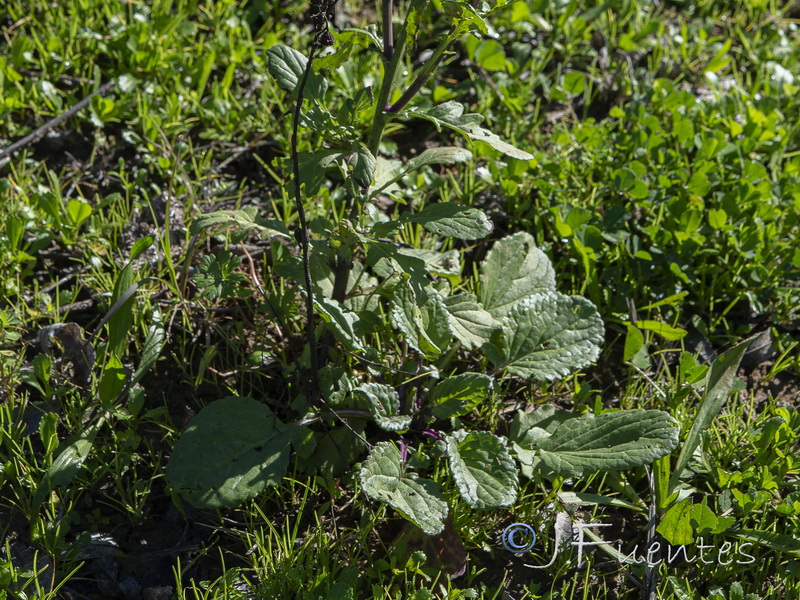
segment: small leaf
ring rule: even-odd
[[[595,418],[583,418],[566,422],[549,437],[538,443],[540,457],[545,466],[554,472],[575,475],[603,471],[622,470],[650,464],[673,451],[678,445],[678,429],[676,421],[664,411],[634,409],[601,414]]]
[[[276,45],[266,51],[268,58],[268,70],[281,88],[291,93],[295,99],[297,95],[297,89],[307,64],[307,58],[298,51],[283,45]],[[304,97],[313,100],[323,100],[327,87],[327,83],[324,77],[312,71],[308,78],[304,92]]]
[[[489,341],[493,333],[501,328],[500,322],[496,320],[490,313],[483,308],[474,295],[466,293],[461,293],[446,297],[444,303],[451,316],[451,327],[456,338],[469,350],[479,348]]]
[[[190,503],[199,508],[234,507],[258,495],[267,487],[276,485],[285,475],[289,460],[289,442],[293,443],[302,436],[297,428],[287,429],[265,404],[247,397],[232,396],[211,403],[196,416],[176,444],[166,470],[167,479],[174,490],[183,492]]]
[[[657,528],[658,533],[660,533],[670,545],[676,546],[692,544],[694,541],[694,533],[691,526],[692,510],[693,508],[691,499],[688,498],[670,507],[662,518]]]
[[[154,242],[154,235],[147,235],[137,240],[132,246],[130,250],[130,260],[134,261],[142,255],[147,249],[151,247]]]
[[[480,273],[481,289],[480,300],[484,308],[496,318],[504,317],[517,303],[534,294],[555,290],[555,274],[549,259],[536,245],[532,236],[524,231],[497,241],[481,264]]]
[[[637,328],[653,331],[665,339],[671,341],[681,340],[687,333],[687,331],[683,329],[674,327],[662,322],[651,320],[637,320]]]
[[[429,535],[439,534],[444,528],[444,520],[448,514],[448,507],[443,499],[438,485],[432,481],[420,478],[413,479],[404,475],[400,451],[392,442],[381,442],[373,447],[369,456],[362,465],[359,475],[362,488],[368,497],[389,504],[409,520],[413,522]]]
[[[259,233],[271,236],[278,236],[293,240],[293,236],[289,233],[284,224],[278,221],[259,218],[255,207],[248,207],[240,210],[224,210],[202,215],[193,221],[190,227],[190,233],[194,235],[207,228],[218,225],[223,225],[227,228],[234,226],[242,228],[245,232],[255,228]]]
[[[604,334],[603,323],[593,304],[584,298],[576,296],[569,297],[554,292],[533,295],[517,304],[502,321],[502,335],[496,337],[484,349],[490,360],[500,368],[504,368],[511,374],[536,380],[555,380],[589,364],[598,358]]]
[[[493,508],[511,505],[517,498],[518,477],[515,464],[509,453],[504,439],[487,432],[469,432],[461,430],[449,435],[446,439],[450,468],[462,498],[471,506],[481,509]]]
[[[386,431],[401,431],[406,429],[410,426],[412,418],[408,415],[399,415],[400,400],[397,391],[390,386],[373,383],[366,383],[354,389],[353,393],[361,394],[369,401],[376,424]]]
[[[434,416],[439,419],[444,419],[457,416],[461,416],[469,413],[487,398],[493,387],[495,381],[490,376],[476,373],[462,373],[446,379],[435,386],[431,392],[429,400]]]
[[[124,388],[126,379],[126,370],[120,361],[116,356],[112,355],[103,370],[98,389],[98,397],[102,405],[108,405],[114,402],[117,397]]]
[[[493,224],[481,210],[462,206],[454,203],[442,202],[428,205],[417,214],[403,214],[400,219],[406,222],[412,222],[420,224],[427,230],[438,235],[464,240],[470,240],[481,239],[490,233],[493,228]]]
[[[72,436],[63,442],[56,451],[57,456],[45,473],[44,477],[37,488],[32,501],[34,513],[36,512],[47,497],[57,486],[68,486],[79,472],[82,465],[88,456],[93,446],[93,441],[102,424],[101,420],[76,436]]]

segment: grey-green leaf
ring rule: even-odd
[[[422,303],[418,303],[417,296],[409,285],[403,285],[396,288],[392,303],[391,313],[394,324],[404,335],[406,342],[411,346],[429,358],[436,358],[447,348],[452,340],[452,334],[449,315],[439,294],[432,289],[425,291]]]
[[[314,298],[314,304],[320,315],[333,332],[337,339],[353,350],[363,350],[359,328],[359,319],[358,314],[345,308],[335,300],[316,294]]]
[[[233,507],[256,496],[267,487],[276,485],[285,475],[289,460],[289,442],[295,441],[299,428],[286,428],[266,405],[251,398],[232,396],[211,403],[192,420],[176,445],[166,470],[167,479],[174,490],[183,492],[190,503],[199,508]]]
[[[412,418],[407,415],[399,415],[400,400],[397,391],[393,388],[387,385],[372,383],[365,383],[352,391],[361,395],[369,401],[376,424],[382,429],[389,431],[401,431],[406,429],[410,426]]]
[[[509,453],[504,439],[487,432],[478,431],[470,432],[460,430],[446,437],[449,465],[460,494],[469,505],[481,509],[485,509],[511,505],[517,497],[518,477],[514,462]]]
[[[268,58],[268,70],[281,88],[289,92],[296,98],[296,91],[307,64],[307,58],[298,51],[283,45],[276,45],[266,51]],[[327,86],[327,82],[322,76],[312,71],[309,75],[304,92],[304,98],[315,100],[323,100]]]
[[[598,358],[604,334],[603,322],[593,304],[584,298],[577,296],[567,296],[554,292],[533,295],[517,304],[502,321],[502,335],[496,336],[483,348],[490,360],[498,366],[517,376],[537,380],[555,380],[591,363]]]
[[[485,400],[493,388],[494,382],[493,378],[487,375],[476,373],[462,373],[446,379],[435,386],[431,392],[429,400],[435,417],[441,419],[464,415],[470,412]]]
[[[668,413],[657,410],[634,409],[605,413],[595,418],[583,418],[570,420],[557,428],[553,435],[539,443],[539,457],[545,467],[557,473],[577,475],[601,471],[622,470],[650,464],[669,454],[677,447],[679,432],[677,422]]]
[[[401,220],[422,224],[425,229],[438,235],[464,240],[470,240],[481,239],[490,233],[493,228],[493,224],[483,212],[478,209],[466,207],[454,203],[444,202],[428,205],[418,213],[401,215]]]
[[[369,191],[372,198],[381,192],[388,191],[391,186],[405,176],[422,167],[434,164],[454,164],[472,159],[472,152],[468,149],[457,147],[438,147],[426,150],[419,155],[411,159],[404,165],[398,161],[384,161],[379,175],[376,175],[374,188]]]
[[[483,119],[481,115],[472,113],[464,115],[464,106],[458,102],[450,101],[427,110],[421,110],[409,111],[409,114],[423,118],[434,123],[439,130],[443,126],[454,130],[473,140],[484,141],[503,154],[522,160],[532,160],[534,156],[505,142],[494,133],[480,126]]]
[[[414,479],[405,475],[400,452],[392,442],[381,442],[373,447],[369,456],[362,465],[359,475],[362,488],[368,497],[388,504],[422,529],[426,534],[433,535],[440,533],[444,528],[444,520],[448,514],[448,508],[436,483],[429,480],[418,478]]]
[[[222,210],[202,215],[194,220],[190,227],[190,233],[194,235],[207,228],[218,225],[222,225],[226,227],[237,226],[246,231],[256,229],[259,233],[274,236],[281,236],[288,239],[294,239],[282,222],[274,220],[259,219],[256,207],[248,207],[240,210]]]
[[[484,308],[496,318],[500,318],[508,314],[517,303],[533,294],[556,290],[555,274],[550,260],[536,245],[532,236],[524,231],[510,236],[506,237],[496,243],[488,253],[480,268],[480,300]]]
[[[445,298],[444,303],[451,316],[451,327],[456,338],[469,350],[479,348],[489,341],[493,333],[501,327],[500,323],[487,311],[483,308],[474,295],[467,293],[460,293]]]

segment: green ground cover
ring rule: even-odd
[[[393,7],[394,55],[385,46],[385,4],[340,2],[328,35],[318,5],[242,0],[14,1],[0,15],[0,386],[0,598],[630,598],[723,599],[800,597],[798,453],[800,377],[800,4],[765,0],[653,2],[638,0],[474,3],[446,0],[399,2]],[[102,88],[81,109],[8,155],[2,151]],[[320,43],[299,106],[296,98],[315,36]],[[585,542],[609,542],[594,549],[569,542],[585,525]]]

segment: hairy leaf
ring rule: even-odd
[[[382,429],[389,431],[399,431],[407,429],[411,423],[411,416],[398,414],[400,403],[399,395],[395,389],[387,385],[372,383],[366,383],[353,390],[354,393],[361,394],[369,401],[376,424]]]
[[[647,465],[672,452],[678,445],[678,424],[666,411],[634,409],[601,414],[595,418],[573,419],[557,428],[553,434],[539,443],[539,456],[544,466],[557,473],[577,475],[601,471],[622,470]]]
[[[496,318],[503,318],[519,302],[531,295],[555,290],[555,274],[549,259],[536,245],[532,236],[524,231],[507,237],[494,244],[481,265],[480,273],[481,289],[480,299],[484,308]]]
[[[485,310],[474,295],[467,293],[460,293],[445,298],[444,303],[451,316],[451,327],[456,338],[469,350],[479,348],[489,341],[494,331],[499,330],[502,325],[489,312]]]
[[[517,376],[539,380],[555,380],[591,363],[598,357],[604,334],[603,323],[593,304],[584,298],[576,296],[565,296],[553,291],[532,296],[517,304],[502,321],[502,335],[496,336],[485,347],[486,354],[493,363]]]
[[[290,92],[296,99],[298,86],[307,64],[307,58],[300,52],[284,45],[276,45],[266,51],[268,58],[268,70],[281,88]],[[312,71],[308,78],[304,92],[304,98],[315,100],[323,100],[327,87],[327,83],[324,77]]]
[[[446,379],[435,386],[432,391],[429,398],[434,416],[439,419],[444,419],[467,414],[484,401],[493,388],[494,382],[493,378],[487,375],[475,373],[462,373]]]
[[[450,468],[457,486],[461,495],[470,506],[481,509],[485,509],[511,505],[515,500],[517,495],[518,477],[516,467],[509,453],[504,439],[487,432],[470,432],[460,430],[448,436],[446,440]]]
[[[442,202],[428,205],[418,213],[414,214],[405,213],[401,216],[401,220],[421,224],[427,230],[438,235],[464,240],[470,240],[481,239],[490,233],[493,228],[493,224],[483,212],[478,209],[465,207],[454,203]]]
[[[368,497],[388,504],[422,529],[425,533],[432,535],[440,533],[444,528],[444,520],[448,514],[447,505],[443,499],[438,485],[434,481],[418,478],[412,478],[404,474],[401,453],[392,442],[381,442],[373,447],[369,456],[362,465],[359,475],[362,488]]]

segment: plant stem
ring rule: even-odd
[[[296,235],[301,246],[306,295],[307,337],[310,356],[310,370],[306,375],[305,381],[307,398],[311,404],[315,404],[319,395],[316,384],[316,378],[318,371],[318,362],[315,332],[315,320],[313,298],[313,286],[310,270],[310,246],[309,233],[302,199],[299,160],[297,145],[299,122],[305,87],[312,68],[312,64],[317,45],[312,45],[305,70],[297,90],[297,97],[294,114],[291,144],[295,200],[300,222],[300,228]]]
[[[384,44],[384,57],[387,62],[391,62],[394,52],[393,19],[392,21],[393,11],[393,0],[383,0],[382,5],[383,40]]]
[[[377,156],[381,138],[385,127],[391,117],[386,111],[389,105],[394,80],[400,63],[404,55],[407,36],[407,30],[405,22],[398,35],[391,60],[385,60],[384,75],[368,140],[368,148],[373,156]],[[384,32],[384,41],[387,36]]]
[[[412,84],[403,94],[399,100],[386,110],[390,113],[398,113],[420,90],[430,77],[433,71],[439,64],[445,52],[455,39],[451,32],[439,45],[424,66]]]

